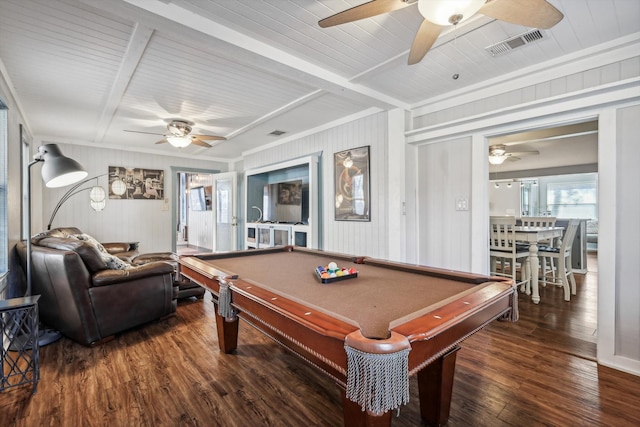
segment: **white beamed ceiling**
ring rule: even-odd
[[[556,27],[543,31],[545,39],[493,59],[483,48],[529,29],[477,15],[458,28],[445,31],[421,63],[410,67],[406,63],[409,48],[421,20],[416,6],[361,21],[321,30],[318,20],[364,2],[358,0],[0,0],[0,62],[35,138],[44,142],[64,142],[162,154],[226,160],[238,159],[243,153],[372,109],[416,108],[434,98],[480,85],[485,81],[516,72],[640,32],[640,0],[550,0],[566,16]],[[225,135],[229,139],[208,149],[192,146],[179,151],[168,144],[154,144],[163,136],[124,132],[128,130],[165,134],[167,122],[173,118],[194,121],[194,133]],[[267,135],[274,130],[287,131],[280,137]],[[455,73],[461,75],[456,81],[450,77]]]

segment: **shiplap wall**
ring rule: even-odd
[[[621,279],[615,284],[617,297],[618,313],[616,336],[616,354],[634,360],[640,360],[640,289],[640,230],[637,223],[640,218],[640,157],[640,145],[637,138],[640,133],[640,106],[620,109],[617,114],[617,133],[618,137],[617,152],[618,164],[617,195],[616,267],[616,276]]]
[[[465,198],[470,204],[471,186],[471,142],[470,137],[438,143],[421,146],[418,151],[419,174],[418,181],[418,194],[420,230],[418,263],[443,268],[465,271],[469,271],[471,267],[471,241],[471,218],[469,210],[456,211],[456,198]]]
[[[253,154],[245,156],[245,168],[248,170],[316,153],[322,152],[319,165],[320,183],[320,223],[322,227],[322,246],[324,250],[384,258],[388,257],[388,237],[387,229],[388,207],[388,190],[386,173],[387,145],[387,112],[375,114],[302,138]],[[334,185],[333,154],[340,151],[370,145],[371,222],[334,221]]]
[[[108,199],[105,209],[98,213],[90,208],[88,192],[83,192],[72,197],[59,209],[51,228],[62,226],[75,226],[102,242],[125,241],[140,241],[140,252],[170,251],[172,244],[172,233],[171,218],[174,201],[170,200],[171,190],[175,184],[175,178],[171,174],[171,166],[178,166],[226,171],[228,166],[224,163],[207,161],[85,146],[81,145],[59,144],[63,154],[81,163],[89,173],[89,177],[106,173],[109,166],[119,166],[165,170],[165,200],[122,200]],[[42,224],[39,228],[34,220],[33,233],[44,230],[54,207],[60,198],[69,188],[68,187],[57,189],[42,188]],[[99,184],[107,190],[107,176],[98,179]],[[39,176],[39,167],[35,166],[38,171],[32,171],[34,182]]]

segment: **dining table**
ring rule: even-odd
[[[539,289],[539,270],[538,243],[544,241],[552,241],[561,238],[564,232],[564,228],[555,226],[547,227],[523,226],[515,226],[515,238],[517,242],[529,245],[529,262],[531,274],[531,297],[534,304],[538,304],[540,300]]]

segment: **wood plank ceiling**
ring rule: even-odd
[[[477,15],[456,28],[446,29],[421,64],[407,66],[408,51],[421,18],[415,6],[341,26],[322,29],[316,24],[320,19],[364,2],[360,0],[153,0],[6,0],[0,1],[0,64],[35,136],[46,142],[69,142],[172,155],[178,150],[168,144],[154,145],[162,136],[133,133],[124,130],[165,133],[168,120],[179,118],[194,122],[194,132],[227,136],[228,140],[208,149],[192,146],[182,149],[179,155],[225,160],[237,159],[246,151],[373,109],[402,108],[410,110],[433,98],[452,92],[469,90],[487,80],[509,76],[545,61],[630,37],[639,32],[640,1],[634,0],[550,0],[566,17],[554,28],[543,31],[544,39],[494,58],[484,48],[530,29]],[[267,135],[275,129],[287,132],[279,137]]]

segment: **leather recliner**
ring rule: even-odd
[[[125,269],[109,269],[99,251],[87,242],[68,235],[69,231],[81,233],[77,228],[53,229],[32,238],[32,294],[41,296],[39,300],[40,320],[46,325],[61,332],[65,336],[86,346],[110,340],[115,334],[140,325],[175,314],[177,303],[177,287],[174,282],[174,266],[166,262],[152,262],[137,266],[130,266]],[[26,242],[20,242],[15,246],[23,266],[26,261]]]
[[[174,283],[178,288],[178,301],[185,298],[194,297],[200,299],[204,297],[205,289],[194,282],[182,277],[179,272],[178,256],[171,252],[165,252],[139,253],[139,242],[111,242],[107,243],[101,243],[105,250],[111,254],[134,266],[141,266],[152,262],[163,261],[170,263],[174,268]],[[80,234],[83,232],[75,227],[60,227],[55,229],[55,234]]]

